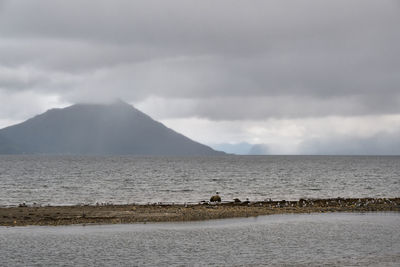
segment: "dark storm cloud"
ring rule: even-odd
[[[166,105],[162,113],[175,117],[195,116],[216,119],[240,120],[273,117],[299,117],[337,115],[345,116],[399,113],[400,95],[400,30],[400,10],[398,1],[346,1],[342,0],[326,1],[219,1],[0,1],[0,90],[10,92],[31,91],[59,95],[62,100],[71,102],[97,100],[118,97],[137,103],[156,97],[167,103],[174,98],[190,104],[190,109],[181,109]]]

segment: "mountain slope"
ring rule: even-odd
[[[120,155],[213,155],[224,154],[192,140],[168,128],[123,101],[118,101],[111,104],[78,104],[62,109],[53,109],[19,124],[5,128],[0,130],[0,154],[22,153],[27,154],[82,154],[105,155],[109,154]]]

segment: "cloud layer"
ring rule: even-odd
[[[0,109],[0,122],[18,121],[52,106],[63,106],[69,103],[106,101],[112,98],[121,98],[134,104],[157,119],[181,121],[197,118],[226,125],[226,121],[255,128],[267,120],[291,120],[295,121],[336,116],[342,118],[382,117],[400,114],[400,30],[400,5],[398,0],[375,0],[333,1],[303,0],[294,2],[257,0],[251,2],[240,0],[196,1],[192,0],[178,1],[72,1],[42,0],[38,1],[0,1],[0,94],[2,105]],[[393,128],[387,124],[379,138],[390,138],[385,134]],[[323,143],[337,142],[327,137]],[[347,135],[358,138],[354,132],[348,131]],[[290,128],[281,128],[278,135],[286,131]],[[370,137],[377,133],[367,129]],[[247,138],[241,141],[252,142],[251,137]],[[203,139],[195,134],[192,138]]]

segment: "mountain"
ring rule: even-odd
[[[0,154],[17,154],[20,152],[17,146],[12,143],[9,139],[1,135],[0,136]]]
[[[168,128],[125,102],[117,101],[110,104],[78,104],[61,109],[51,109],[22,123],[1,129],[0,134],[0,154],[56,154],[101,155],[223,155],[224,153],[213,150],[209,147],[196,142]]]

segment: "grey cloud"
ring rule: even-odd
[[[72,73],[86,74],[98,69],[111,68],[124,64],[133,63],[139,63],[171,56],[167,52],[162,49],[149,44],[133,44],[129,45],[108,43],[93,43],[77,39],[70,39],[40,38],[37,37],[33,38],[22,38],[2,39],[0,43],[0,49],[1,65],[9,67],[16,67],[30,65],[40,69]]]
[[[362,116],[366,114],[382,115],[385,114],[398,114],[399,110],[400,100],[400,96],[389,98],[376,94],[373,96],[350,96],[340,97],[320,98],[313,96],[299,96],[293,95],[269,97],[225,97],[213,98],[169,100],[161,99],[144,103],[138,106],[158,118],[201,117],[216,120],[262,120],[268,118],[295,118],[318,117],[330,116],[332,114],[340,116]]]
[[[275,117],[299,117],[337,115],[343,116],[399,113],[400,91],[400,54],[397,49],[400,45],[400,9],[397,1],[325,1],[311,0],[294,2],[274,1],[195,1],[51,1],[5,1],[0,3],[0,73],[0,89],[13,92],[38,90],[58,94],[64,101],[75,102],[119,97],[138,105],[152,97],[163,98],[165,103],[175,103],[177,99],[184,99],[191,104],[182,109],[166,104],[164,113],[171,117],[191,116],[235,120]]]
[[[58,94],[65,94],[66,90],[70,90],[72,86],[80,82],[80,76],[74,76],[67,73],[54,72],[48,71],[46,72],[42,70],[29,67],[9,68],[0,66],[0,92],[6,92],[10,94],[18,94],[22,92],[35,92],[39,94],[45,93]]]
[[[383,29],[379,25],[396,22],[395,16],[399,13],[395,1],[385,1],[385,8],[379,3],[372,1],[339,1],[322,2],[315,0],[310,0],[293,3],[284,3],[280,1],[254,1],[250,4],[246,1],[192,1],[157,1],[152,0],[140,1],[95,1],[69,1],[43,0],[32,2],[24,2],[8,1],[2,13],[2,32],[10,36],[42,36],[47,37],[81,39],[111,42],[137,42],[152,43],[163,40],[162,46],[178,45],[182,49],[182,43],[198,44],[205,49],[221,44],[220,49],[224,51],[232,47],[245,48],[249,54],[258,46],[262,51],[266,51],[264,45],[279,40],[317,39],[334,35],[342,36],[347,33],[351,38],[352,31],[367,30],[383,35],[392,33]]]
[[[300,144],[297,151],[292,154],[311,155],[400,155],[400,142],[399,140],[400,132],[391,133],[381,132],[369,137],[362,137],[339,135],[328,136],[321,138],[308,138]],[[280,149],[271,150],[267,144],[256,144],[252,145],[247,143],[241,143],[237,144],[223,144],[213,145],[214,148],[219,149],[228,153],[233,153],[241,155],[257,155],[280,154],[286,154],[279,150]]]
[[[342,136],[331,136],[323,138],[312,138],[305,141],[300,145],[298,153],[301,154],[316,154],[339,155],[400,155],[400,142],[399,140],[400,132],[390,133],[382,132],[370,137]]]
[[[13,90],[18,89],[22,90],[26,89],[30,89],[38,85],[43,85],[47,79],[41,75],[34,74],[27,70],[19,70],[17,71],[5,68],[0,67],[0,90]]]

